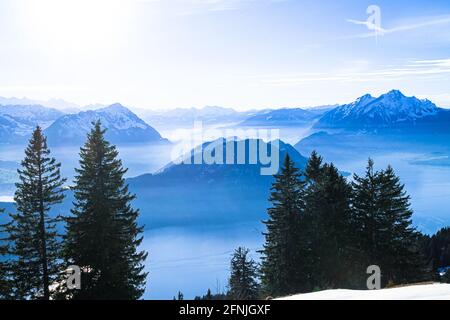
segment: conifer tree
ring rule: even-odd
[[[4,224],[0,224],[0,300],[6,300],[11,298],[12,290],[11,286],[12,284],[10,280],[10,262],[7,256],[9,251],[7,230],[9,225],[8,222]],[[0,209],[0,216],[4,213],[4,209]]]
[[[60,163],[50,156],[50,151],[47,146],[47,142],[40,127],[36,127],[28,146],[25,151],[25,158],[21,164],[22,168],[18,170],[19,181],[16,185],[15,201],[18,213],[11,214],[12,223],[8,228],[9,238],[12,243],[11,248],[11,254],[15,257],[12,266],[12,273],[14,280],[17,298],[28,299],[40,298],[46,300],[50,299],[49,287],[59,276],[60,271],[61,247],[60,237],[57,232],[57,225],[60,220],[55,214],[50,215],[50,211],[53,205],[60,203],[64,199],[63,188],[65,181],[60,174]]]
[[[311,263],[314,267],[314,272],[312,275],[312,282],[315,289],[328,289],[347,286],[351,272],[351,267],[352,244],[350,223],[351,219],[350,204],[350,197],[351,189],[345,179],[339,172],[335,166],[331,164],[326,164],[320,167],[320,157],[314,155],[312,163],[316,163],[316,167],[314,179],[309,182],[305,197],[305,216],[307,221],[308,233],[311,243]]]
[[[173,300],[175,301],[179,300],[177,301],[180,301],[184,300],[184,295],[180,290],[177,295],[177,297],[174,296]]]
[[[259,285],[257,281],[258,272],[256,262],[248,257],[249,250],[240,246],[234,253],[231,260],[231,275],[229,281],[229,298],[233,300],[254,300],[258,298],[259,289]]]
[[[301,179],[301,174],[287,154],[280,173],[275,176],[275,181],[272,186],[272,192],[269,200],[272,202],[272,207],[268,209],[269,220],[262,222],[266,225],[267,231],[264,235],[266,240],[262,252],[262,282],[264,293],[274,296],[303,292],[308,281],[308,268],[309,264],[307,260],[309,244],[304,236],[302,226],[302,215],[303,207],[302,196],[305,183]]]
[[[442,275],[441,280],[442,283],[446,283],[450,284],[450,270],[447,271]]]
[[[354,174],[352,184],[352,222],[354,234],[354,243],[357,249],[354,259],[355,267],[355,272],[354,277],[360,288],[365,288],[366,269],[369,265],[378,265],[380,262],[380,254],[382,254],[378,247],[379,245],[379,231],[382,218],[378,209],[377,202],[380,191],[380,177],[379,173],[374,171],[374,163],[372,159],[369,159],[364,176]]]
[[[378,209],[382,216],[379,233],[379,244],[382,255],[382,271],[385,277],[385,281],[402,284],[422,280],[426,280],[428,276],[428,271],[425,265],[425,258],[422,253],[419,240],[420,235],[412,225],[412,213],[410,202],[410,196],[407,195],[403,185],[391,166],[388,166],[388,168],[380,173],[380,189],[379,198],[377,202]]]
[[[318,182],[323,172],[323,158],[315,151],[313,151],[309,159],[305,169],[305,175],[306,179],[310,182]]]
[[[385,285],[390,282],[400,284],[424,279],[428,277],[428,272],[425,265],[425,259],[422,252],[420,234],[412,227],[410,203],[410,198],[406,193],[402,184],[390,165],[385,171],[373,171],[374,162],[369,159],[365,176],[361,177],[355,174],[352,185],[353,189],[352,207],[354,229],[356,233],[355,241],[358,245],[362,265],[360,271],[370,265],[377,265],[381,268],[382,276],[382,284]]]
[[[450,227],[440,229],[435,235],[428,239],[425,250],[427,259],[433,271],[437,273],[438,269],[450,266]]]
[[[72,216],[67,219],[67,235],[65,239],[66,257],[69,263],[80,266],[83,270],[82,274],[81,289],[73,293],[73,299],[112,299],[131,300],[140,298],[144,292],[147,274],[143,271],[147,252],[137,250],[143,239],[141,235],[143,228],[136,223],[140,211],[131,208],[131,201],[136,197],[129,193],[124,177],[126,171],[118,157],[118,150],[104,139],[105,131],[98,120],[88,135],[87,141],[80,151],[80,167],[76,172],[74,191],[75,200]]]

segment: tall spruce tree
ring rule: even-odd
[[[64,199],[63,186],[66,180],[60,177],[60,163],[50,156],[50,151],[47,146],[47,142],[39,126],[34,131],[28,146],[25,151],[25,158],[21,164],[22,168],[18,170],[19,182],[15,184],[17,189],[14,198],[16,203],[17,213],[11,215],[12,223],[8,228],[9,238],[12,243],[10,252],[14,257],[12,268],[12,273],[14,280],[16,298],[25,299],[32,299],[37,298],[46,300],[50,299],[49,287],[60,275],[61,243],[57,230],[57,225],[60,220],[57,216],[49,214],[53,205],[60,203]]]
[[[400,284],[427,279],[429,275],[426,266],[421,246],[421,236],[412,226],[412,211],[410,207],[410,198],[406,193],[398,177],[390,166],[384,171],[374,171],[374,162],[369,159],[365,176],[361,177],[357,175],[354,176],[352,205],[354,229],[357,235],[354,240],[358,245],[361,256],[361,269],[371,265],[377,265],[381,268],[382,276],[382,286],[391,283]]]
[[[351,188],[345,179],[339,172],[335,166],[331,164],[326,164],[322,166],[320,157],[313,155],[312,159],[309,163],[315,163],[316,170],[313,179],[309,179],[305,197],[305,217],[307,221],[308,232],[311,243],[311,262],[314,267],[314,272],[312,275],[312,282],[315,289],[327,289],[348,286],[349,279],[351,272],[352,240],[350,236],[351,232],[350,223],[351,219],[350,204],[350,196]]]
[[[374,171],[374,163],[372,159],[369,159],[364,176],[354,174],[352,184],[352,222],[354,234],[354,243],[357,249],[354,259],[355,267],[354,280],[358,283],[357,287],[362,288],[366,286],[366,279],[367,277],[366,270],[369,265],[379,265],[382,253],[379,247],[379,232],[382,218],[382,214],[378,209],[377,200],[381,191],[380,176],[379,172]]]
[[[414,282],[428,279],[429,275],[426,267],[425,258],[420,246],[420,234],[412,225],[412,213],[410,202],[410,196],[407,194],[403,185],[391,166],[388,166],[388,168],[380,173],[380,191],[379,198],[377,202],[379,211],[383,213],[380,227],[380,248],[383,253],[383,264],[382,271],[387,281],[399,284]]]
[[[231,260],[231,273],[229,281],[229,291],[228,295],[231,300],[256,300],[259,295],[259,285],[257,279],[258,271],[256,262],[248,257],[249,250],[240,246],[234,253]]]
[[[139,211],[132,208],[130,203],[136,197],[130,194],[124,180],[124,175],[126,171],[118,157],[118,150],[104,139],[105,131],[98,120],[88,135],[87,141],[80,151],[80,167],[76,172],[74,191],[75,200],[71,218],[67,218],[67,235],[65,239],[66,256],[69,263],[80,266],[83,270],[82,274],[81,289],[73,293],[73,299],[115,299],[130,300],[140,298],[144,292],[147,274],[143,270],[147,252],[137,250],[143,239],[141,235],[143,228],[137,225]]]
[[[267,230],[264,234],[266,239],[264,247],[262,251],[262,264],[261,268],[262,276],[262,284],[264,293],[275,296],[301,292],[306,290],[309,274],[309,262],[307,261],[309,246],[308,241],[303,232],[302,222],[304,181],[302,181],[300,172],[295,166],[289,155],[286,155],[285,161],[280,173],[275,176],[275,181],[272,186],[272,192],[269,200],[272,202],[272,207],[268,209],[269,220],[263,222],[266,226]]]

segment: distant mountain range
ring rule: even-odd
[[[354,130],[359,130],[364,129],[369,130],[373,129],[396,128],[418,127],[424,125],[442,121],[442,117],[448,118],[449,110],[438,108],[435,104],[428,100],[422,100],[415,97],[407,97],[397,90],[393,90],[376,98],[368,94],[358,98],[355,102],[337,107],[327,113],[315,124],[315,128],[334,128]]]
[[[165,142],[155,127],[162,130],[182,128],[192,128],[194,121],[202,121],[205,126],[216,125],[243,127],[274,127],[311,128],[311,132],[316,138],[318,132],[323,131],[332,134],[341,131],[369,134],[407,134],[411,135],[450,134],[450,111],[436,106],[433,102],[412,97],[407,97],[396,89],[377,97],[367,94],[348,104],[336,106],[327,106],[304,109],[300,108],[238,112],[230,108],[211,106],[200,109],[194,108],[185,109],[181,108],[165,111],[155,111],[135,109],[138,115],[118,103],[110,106],[90,105],[88,110],[72,113],[65,113],[56,109],[35,104],[29,105],[24,103],[36,102],[25,98],[0,98],[0,138],[2,143],[15,143],[22,144],[26,141],[34,127],[38,125],[43,127],[52,144],[81,144],[93,121],[99,118],[108,129],[108,137],[115,143],[132,143]],[[71,105],[63,100],[51,100],[54,105],[70,107]],[[13,106],[9,103],[20,103]]]
[[[100,120],[103,126],[108,129],[106,135],[107,139],[116,144],[121,143],[164,143],[169,141],[162,138],[160,134],[154,129],[128,109],[119,104],[114,104],[108,107],[95,110],[84,111],[74,114],[68,114],[59,118],[50,126],[45,131],[45,133],[52,144],[81,144],[86,138],[86,136],[92,127],[93,122]]]
[[[324,114],[314,125],[310,136],[300,140],[294,147],[303,152],[309,152],[315,150],[331,159],[349,159],[356,156],[372,156],[378,153],[389,152],[420,152],[424,153],[431,152],[450,152],[450,146],[448,142],[450,138],[450,110],[440,108],[427,99],[422,100],[415,97],[408,97],[397,90],[393,90],[376,98],[370,95],[364,95],[352,103],[340,106]]]
[[[202,109],[180,109],[164,112],[143,111],[136,114],[119,104],[108,106],[92,106],[93,109],[72,114],[65,114],[57,110],[40,106],[14,106],[0,107],[0,142],[16,142],[27,137],[37,123],[43,126],[51,144],[72,145],[81,145],[94,120],[100,119],[108,131],[107,138],[115,144],[142,143],[167,143],[153,126],[175,128],[180,125],[191,127],[196,119],[209,125],[225,123],[238,126],[277,127],[311,127],[311,135],[297,143],[294,147],[281,141],[276,151],[280,154],[280,165],[287,152],[293,158],[299,168],[304,168],[307,159],[301,155],[316,150],[329,162],[344,156],[352,161],[356,157],[368,157],[380,151],[421,151],[424,147],[436,152],[443,148],[450,149],[450,111],[438,107],[430,101],[406,96],[396,89],[378,97],[366,95],[349,104],[308,109],[287,109],[239,112],[232,109],[217,107],[209,107]],[[195,224],[220,224],[259,220],[265,217],[273,176],[261,176],[261,164],[197,164],[193,165],[170,163],[156,173],[142,175],[127,180],[131,191],[137,195],[135,206],[141,209],[143,222],[150,228],[165,226]],[[213,152],[220,151],[219,145],[226,152],[231,146],[236,147],[238,141],[221,139],[207,143],[185,155],[189,159],[194,159],[199,152],[208,149]],[[12,169],[16,163],[0,163],[0,175],[3,171],[3,183],[8,184],[16,178]],[[244,140],[246,155],[253,140]],[[69,196],[65,209],[71,206]]]
[[[319,107],[307,109],[296,108],[292,109],[288,109],[268,110],[259,112],[240,123],[241,126],[281,127],[292,126],[292,127],[299,126],[305,126],[312,125],[315,120],[320,118],[326,112],[331,110],[336,106],[322,106],[324,107]]]
[[[41,126],[48,138],[50,145],[79,145],[85,141],[86,135],[92,127],[92,123],[97,120],[101,120],[104,127],[108,129],[106,134],[112,143],[118,144],[127,143],[168,143],[166,139],[162,138],[158,131],[149,125],[128,109],[119,104],[115,104],[107,107],[96,106],[95,110],[82,111],[77,113],[67,114],[57,109],[45,107],[41,105],[21,105],[0,105],[0,144],[10,144],[23,145],[27,142],[36,126]],[[8,102],[9,100],[2,99],[3,102]]]
[[[332,106],[323,106],[303,109],[299,108],[268,109],[260,110],[238,111],[231,108],[227,108],[216,106],[209,106],[202,108],[181,108],[165,111],[153,111],[138,109],[134,109],[136,113],[151,125],[157,128],[165,128],[169,127],[174,128],[192,128],[194,121],[201,121],[205,126],[216,125],[246,127],[283,127],[310,126],[325,113],[338,105]]]
[[[45,128],[52,124],[55,120],[65,114],[58,110],[37,105],[0,105],[0,116],[7,117],[21,123],[25,124],[29,126],[34,126],[38,123],[41,127]]]
[[[169,127],[174,128],[192,128],[195,121],[201,121],[204,125],[227,124],[236,124],[258,113],[260,111],[246,111],[240,112],[233,109],[215,106],[207,106],[203,108],[179,108],[171,110],[162,111],[158,111],[135,109],[136,113],[149,124],[157,128],[165,128]]]
[[[27,139],[34,128],[38,125],[45,128],[52,124],[55,120],[65,114],[55,109],[48,108],[38,105],[10,105],[4,106],[0,105],[0,141],[4,143],[20,143]]]
[[[81,107],[76,104],[66,101],[62,99],[51,99],[46,101],[40,100],[29,99],[25,97],[21,98],[12,97],[10,98],[0,97],[0,105],[6,106],[11,105],[20,106],[39,105],[48,108],[57,109],[64,112],[69,112],[72,110],[77,110]]]

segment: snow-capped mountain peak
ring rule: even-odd
[[[415,97],[408,97],[398,90],[392,90],[376,98],[368,94],[361,97],[352,103],[340,106],[326,113],[318,123],[317,127],[354,127],[358,128],[365,127],[381,127],[390,126],[397,123],[403,123],[409,121],[413,121],[427,116],[436,115],[441,109],[429,100],[422,100]]]
[[[355,104],[364,104],[364,105],[369,103],[376,99],[370,94],[366,94],[358,98],[355,102]]]
[[[79,143],[85,139],[86,135],[92,127],[93,122],[100,120],[103,127],[108,128],[107,135],[114,142],[156,142],[164,140],[157,131],[128,109],[120,104],[117,103],[110,106],[96,110],[91,110],[63,116],[54,122],[46,131],[50,139],[53,136],[53,141]]]
[[[112,104],[112,105],[98,109],[97,108],[97,112],[108,112],[113,114],[114,113],[119,114],[117,113],[124,114],[131,114],[132,112],[127,108],[122,105],[123,104],[117,103]]]

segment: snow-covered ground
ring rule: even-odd
[[[450,284],[437,284],[429,284],[417,285],[394,288],[378,290],[349,290],[343,289],[329,290],[311,293],[295,295],[278,299],[276,300],[450,300]]]

